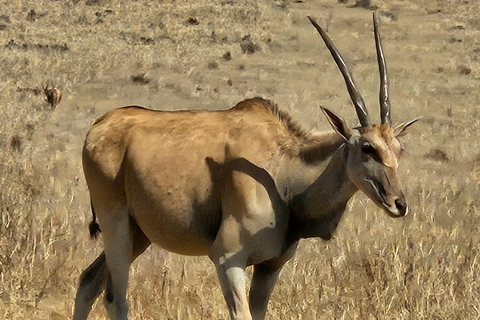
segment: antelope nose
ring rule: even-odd
[[[395,199],[395,205],[397,209],[400,216],[405,216],[408,212],[408,207],[407,203],[403,197],[401,198],[399,198]]]

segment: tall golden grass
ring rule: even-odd
[[[260,95],[274,100],[308,128],[329,129],[316,106],[321,104],[340,112],[353,124],[354,114],[340,75],[305,16],[314,15],[326,27],[347,59],[373,114],[376,114],[378,83],[369,10],[361,7],[350,8],[356,1],[323,1],[298,3],[294,1],[144,1],[126,2],[118,0],[1,2],[0,11],[0,213],[0,319],[65,319],[71,317],[79,274],[102,250],[101,240],[90,241],[87,228],[90,217],[88,194],[81,170],[80,152],[85,133],[95,118],[109,109],[131,103],[159,109],[227,108],[245,97]],[[479,93],[479,29],[474,2],[458,4],[454,1],[387,1],[375,4],[385,13],[381,28],[390,72],[394,121],[406,121],[421,115],[424,120],[406,140],[408,148],[399,168],[412,213],[403,219],[391,220],[360,193],[353,198],[333,240],[327,242],[314,239],[302,240],[297,254],[285,267],[269,304],[267,319],[476,319],[480,317],[478,259],[480,190]],[[131,319],[224,319],[229,317],[212,264],[206,257],[181,257],[152,247],[132,265],[129,298]],[[48,82],[63,91],[63,101],[53,110],[36,90]],[[240,42],[248,34],[258,47],[254,54],[243,54]],[[90,319],[107,318],[100,298],[93,309]],[[232,60],[223,58],[230,51]]]

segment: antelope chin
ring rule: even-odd
[[[408,214],[408,206],[404,214],[394,205],[389,205],[385,203],[380,205],[392,218],[397,218],[402,217]]]

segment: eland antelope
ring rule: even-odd
[[[403,217],[409,210],[397,176],[398,160],[403,148],[399,140],[416,120],[392,128],[391,122],[387,72],[375,16],[374,30],[381,80],[380,97],[381,125],[372,124],[363,100],[343,59],[327,35],[313,19],[309,19],[325,42],[344,78],[361,126],[352,130],[340,116],[327,109],[321,109],[335,131],[314,137],[308,135],[272,102],[260,98],[246,99],[227,111],[155,111],[133,106],[110,111],[96,121],[87,135],[83,150],[83,167],[90,193],[94,219],[89,230],[93,236],[102,229],[105,251],[82,273],[75,301],[74,320],[86,320],[94,300],[105,290],[105,306],[111,319],[127,319],[127,289],[129,266],[152,242],[171,252],[187,255],[208,255],[215,265],[223,292],[232,319],[264,319],[268,301],[283,265],[294,255],[299,239],[311,237],[330,239],[351,197],[360,190],[393,217]],[[246,267],[253,265],[254,270],[248,299],[246,292]]]

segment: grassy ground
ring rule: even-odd
[[[356,123],[353,110],[337,68],[305,16],[312,15],[324,26],[346,58],[372,114],[377,114],[378,79],[370,10],[349,1],[208,1],[133,1],[107,0],[54,1],[0,1],[0,304],[0,319],[65,319],[71,317],[78,276],[101,250],[101,240],[90,241],[87,228],[90,217],[88,195],[81,170],[80,151],[85,134],[96,117],[113,108],[132,103],[158,109],[224,109],[243,99],[258,95],[272,99],[307,128],[330,129],[317,107],[322,104],[344,115],[352,125]],[[422,116],[423,122],[405,139],[408,149],[401,163],[401,175],[412,213],[403,219],[392,220],[361,194],[355,195],[333,240],[302,240],[298,254],[286,266],[269,304],[268,319],[480,319],[478,256],[480,208],[480,144],[479,139],[480,29],[475,2],[387,0],[370,2],[384,13],[381,28],[391,79],[393,120],[398,123]],[[228,315],[213,267],[208,259],[177,256],[152,247],[132,266],[129,296],[131,319],[225,319]],[[61,103],[53,110],[38,89],[47,84],[59,87],[64,94]],[[104,319],[106,314],[99,300],[90,319]]]

